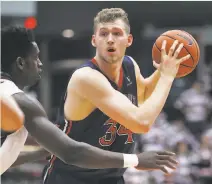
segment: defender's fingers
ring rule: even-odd
[[[175,156],[176,154],[172,152],[166,151],[157,151],[159,152],[155,152],[159,155],[166,155]]]
[[[178,163],[173,157],[166,155],[159,155],[158,154],[157,159],[162,160],[167,160],[172,163],[174,164],[178,164]]]
[[[165,166],[158,165],[157,168],[158,169],[165,173],[165,174],[169,174],[168,170],[165,168]]]
[[[177,168],[168,161],[166,160],[157,160],[156,162],[158,165],[165,166],[172,169],[176,169]]]

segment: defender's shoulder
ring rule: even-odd
[[[17,93],[22,93],[24,92],[20,89],[18,87],[15,83],[9,80],[5,79],[0,79],[0,87],[1,91],[0,89],[0,94],[3,94],[7,96],[10,96]]]

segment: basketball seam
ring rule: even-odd
[[[195,63],[193,58],[191,54],[190,53],[186,47],[183,46],[183,48],[185,48],[185,50],[186,50],[188,54],[190,54],[191,58],[193,62],[193,67],[195,66],[194,62]],[[174,40],[176,40],[176,39],[168,35],[160,35],[163,36],[170,38]]]
[[[161,52],[161,49],[155,44],[157,43],[154,43],[157,49]]]
[[[190,68],[194,68],[194,67],[183,64],[179,64],[182,66],[184,66]]]
[[[189,66],[184,64],[179,64],[185,67],[191,68],[195,68],[193,66]],[[160,50],[156,43],[154,43],[157,49],[161,52],[161,48]]]
[[[198,45],[197,47],[197,42],[190,34],[185,31],[181,30],[183,32],[189,36],[194,42],[197,52],[197,58],[199,58],[200,53],[199,52]]]

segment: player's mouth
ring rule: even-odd
[[[108,54],[112,54],[116,52],[116,49],[113,47],[109,47],[108,49],[107,47],[107,52]]]
[[[40,79],[42,75],[42,73],[44,71],[41,70],[39,70],[38,75]]]

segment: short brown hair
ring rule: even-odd
[[[97,25],[97,24],[102,23],[114,22],[115,20],[119,19],[123,20],[126,25],[126,31],[129,35],[130,31],[130,26],[128,18],[128,15],[123,9],[119,8],[105,8],[107,9],[102,9],[96,16],[94,19],[94,32],[95,32]]]

